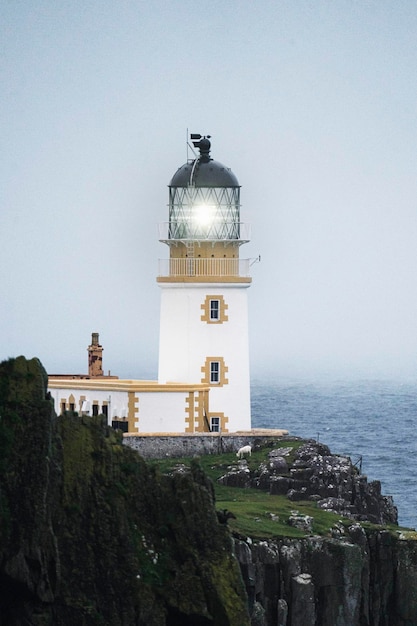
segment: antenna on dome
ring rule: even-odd
[[[211,160],[209,155],[210,153],[211,142],[209,141],[212,135],[206,135],[204,136],[198,133],[190,133],[190,138],[192,145],[187,141],[187,145],[191,150],[196,160],[198,158],[206,162]],[[198,148],[200,152],[199,158],[194,149],[193,148]],[[187,162],[188,160],[188,150],[187,152]]]
[[[194,147],[199,149],[200,152],[199,159],[202,162],[207,162],[211,160],[210,155],[211,142],[210,141],[211,136],[209,135],[202,136],[201,134],[195,133],[191,133],[190,137],[192,141]]]
[[[190,136],[191,141],[193,141],[193,147],[188,140],[188,127],[187,129],[187,141],[186,139],[187,147],[187,162],[191,162],[189,161],[192,160],[197,159],[197,155],[194,149],[194,147],[196,147],[194,142],[194,138],[198,137],[201,138],[201,135],[196,135],[198,134],[191,133]],[[194,155],[194,159],[189,159],[188,149],[190,149]]]

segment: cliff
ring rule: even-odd
[[[417,543],[415,533],[393,533],[383,529],[364,529],[358,522],[345,529],[340,525],[341,533],[339,537],[332,538],[312,536],[297,540],[289,539],[257,541],[235,539],[235,552],[240,563],[247,591],[252,621],[252,626],[417,626]]]
[[[305,626],[417,626],[417,543],[414,532],[397,529],[394,503],[380,493],[379,483],[369,483],[346,458],[331,455],[327,447],[311,442],[285,440],[259,464],[253,457],[265,458],[263,449],[256,452],[250,461],[237,461],[234,453],[218,455],[219,476],[231,502],[222,501],[231,510],[236,505],[235,520],[224,509],[216,515],[213,483],[201,467],[212,468],[215,456],[182,465],[173,460],[169,469],[161,463],[148,464],[133,450],[122,444],[122,438],[99,418],[85,417],[70,413],[57,417],[46,391],[47,376],[39,360],[20,357],[0,364],[0,626]],[[243,506],[238,512],[237,491],[248,494],[255,516],[248,531],[244,532]],[[288,503],[288,514],[259,508],[253,495],[264,497]],[[304,513],[310,507],[317,520]],[[246,489],[229,488],[235,484]]]
[[[148,466],[135,452],[123,446],[121,437],[98,418],[86,418],[71,414],[57,418],[46,392],[47,376],[39,361],[20,357],[0,364],[0,624],[6,626],[67,626],[71,625],[140,626],[243,626],[249,624],[245,592],[227,528],[219,524],[214,509],[212,485],[195,463],[188,472],[164,476]]]
[[[267,453],[267,460],[257,465],[244,460],[236,462],[218,479],[221,484],[263,490],[272,495],[280,495],[290,501],[293,507],[285,521],[287,525],[300,531],[300,537],[293,539],[289,537],[263,539],[243,536],[235,531],[235,552],[240,564],[247,592],[252,626],[417,626],[417,533],[397,527],[397,511],[391,497],[382,495],[379,481],[368,481],[352,463],[349,457],[331,454],[328,446],[315,442],[287,438],[283,444]],[[318,519],[323,511],[332,513],[326,519],[329,526],[318,535]],[[279,516],[269,512],[277,527],[276,535],[282,535]],[[306,515],[304,506],[313,504]],[[262,523],[262,512],[257,519]]]

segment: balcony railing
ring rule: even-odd
[[[250,259],[241,259],[225,258],[221,259],[211,258],[174,258],[170,259],[159,259],[158,277],[175,277],[182,278],[187,277],[216,278],[226,278],[230,277],[243,278],[250,278]]]
[[[208,224],[195,223],[191,221],[164,222],[159,224],[159,241],[167,243],[178,241],[225,241],[236,242],[240,244],[250,241],[250,225],[246,223],[236,222],[228,222],[214,220],[212,223]]]

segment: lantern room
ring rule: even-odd
[[[179,168],[169,183],[169,221],[160,226],[160,241],[170,246],[170,263],[168,268],[161,260],[158,280],[167,275],[171,277],[185,275],[210,276],[248,276],[248,260],[239,261],[239,247],[249,241],[249,226],[241,222],[240,207],[240,186],[236,176],[229,168],[210,157],[211,144],[209,135],[191,134],[189,147],[194,156]]]

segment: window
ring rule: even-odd
[[[211,421],[210,419],[211,424],[210,428],[211,432],[220,432],[220,417],[211,417]]]
[[[217,361],[213,361],[211,362],[210,363],[210,383],[219,383],[220,381],[220,363]]]
[[[75,403],[70,403],[70,409],[68,409],[72,412],[76,411],[75,410]]]
[[[220,318],[220,301],[216,299],[212,299],[211,301],[210,299],[210,305],[209,310],[210,320],[215,321],[219,320]]]
[[[93,404],[92,409],[92,415],[94,416],[98,416],[98,408],[99,408],[97,404]]]
[[[66,410],[66,403],[67,402],[63,401],[61,403],[61,414],[64,414]]]
[[[102,414],[106,416],[107,418],[108,414],[108,405],[103,405],[102,408]]]
[[[211,324],[221,324],[228,321],[228,314],[227,316],[228,305],[225,301],[223,295],[211,294],[205,296],[204,302],[200,305],[201,311],[202,309],[201,321]]]
[[[202,375],[201,382],[210,385],[215,385],[221,387],[229,382],[227,377],[228,367],[225,363],[222,356],[212,354],[212,355],[206,357],[204,364],[201,368]]]

